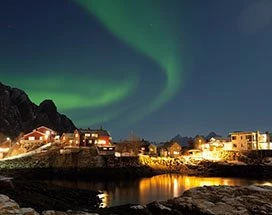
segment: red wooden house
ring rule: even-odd
[[[49,140],[49,136],[47,134],[40,132],[36,130],[34,130],[31,132],[26,134],[20,139],[20,143],[47,143]]]

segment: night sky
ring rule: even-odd
[[[179,133],[183,136],[194,136],[198,134],[206,134],[211,131],[224,135],[236,130],[252,130],[271,131],[272,113],[271,87],[272,75],[272,0],[113,0],[1,0],[0,13],[0,81],[10,86],[23,89],[37,105],[45,99],[53,99],[60,112],[71,118],[77,127],[85,127],[98,128],[102,126],[110,131],[115,140],[128,137],[132,132],[139,137],[157,141],[167,140]]]

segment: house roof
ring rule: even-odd
[[[228,134],[231,134],[229,135],[236,134],[249,134],[256,133],[256,131],[235,131]]]
[[[110,136],[110,135],[107,130],[101,129],[79,129],[79,132],[82,133],[95,133],[99,135],[100,136]]]
[[[42,130],[45,129],[43,130],[48,130],[52,132],[56,132],[55,131],[45,126],[41,126],[37,128],[34,130],[39,130],[37,131]]]
[[[213,137],[208,141],[217,141],[215,140],[224,141],[231,141],[231,138],[217,137]]]
[[[179,144],[176,142],[166,142],[163,146],[163,148],[167,148],[171,147],[175,144],[179,145],[181,148],[180,144]]]
[[[74,138],[74,133],[64,133],[61,135],[69,138]]]
[[[38,131],[36,130],[33,131],[28,133],[23,136],[22,138],[24,138],[31,135],[32,134],[36,133],[37,134],[40,136],[45,136],[46,134]]]

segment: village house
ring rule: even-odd
[[[101,128],[99,129],[91,129],[87,128],[89,129],[80,129],[75,131],[74,134],[75,138],[75,142],[79,141],[79,146],[86,147],[96,146],[100,155],[110,155],[115,153],[115,147],[111,142],[112,139],[108,131]]]
[[[157,153],[157,146],[151,143],[145,143],[141,146],[140,153],[146,155],[155,156],[159,155]]]
[[[203,144],[206,144],[207,141],[206,140],[203,136],[198,135],[194,138],[193,143],[194,149],[201,149]]]
[[[75,146],[74,141],[74,133],[63,133],[60,139],[61,144],[64,146],[68,146],[70,147]]]
[[[47,134],[40,132],[36,130],[33,130],[33,131],[26,134],[22,137],[21,137],[19,142],[22,144],[33,144],[48,143],[49,141],[49,136]]]
[[[41,126],[26,134],[21,137],[18,142],[19,142],[20,145],[24,145],[24,149],[25,147],[27,150],[35,148],[44,144],[51,143],[55,142],[57,136],[57,132],[51,129],[44,126]]]
[[[182,147],[176,142],[166,142],[161,148],[160,146],[159,152],[160,156],[165,157],[177,157],[181,155],[181,153]]]
[[[105,130],[101,128],[99,129],[93,129],[87,128],[89,129],[77,129],[72,133],[63,133],[60,139],[60,141],[64,147],[68,147],[70,148],[77,147],[75,148],[82,147],[95,147],[98,151],[100,155],[103,154],[103,155],[114,154],[115,148],[115,146],[111,143],[111,139],[112,139],[109,133]]]
[[[80,135],[80,146],[89,146],[93,145],[100,146],[110,146],[111,144],[111,139],[112,139],[109,133],[105,130],[101,128],[99,129],[91,129],[87,128],[89,129],[81,129],[78,131]]]
[[[201,149],[203,150],[216,151],[220,151],[224,150],[226,151],[235,150],[232,147],[232,143],[230,138],[218,137],[212,137],[207,143],[203,144]]]
[[[268,150],[272,149],[272,145],[270,141],[270,135],[268,132],[264,134],[262,134],[258,131],[252,131],[248,132],[242,131],[236,131],[238,132],[234,132],[230,133],[231,136],[232,148],[238,150],[238,151],[255,150]]]
[[[121,141],[116,143],[115,146],[115,156],[118,157],[130,157],[139,156],[137,155],[141,152],[141,148],[142,144],[140,141],[136,140],[137,141],[127,140],[123,140]]]

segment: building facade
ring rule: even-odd
[[[248,132],[240,131],[238,132],[234,132],[230,133],[231,136],[232,148],[240,151],[251,150],[268,150],[272,149],[271,146],[270,137],[269,133],[266,133],[262,134],[258,131],[252,131]]]

